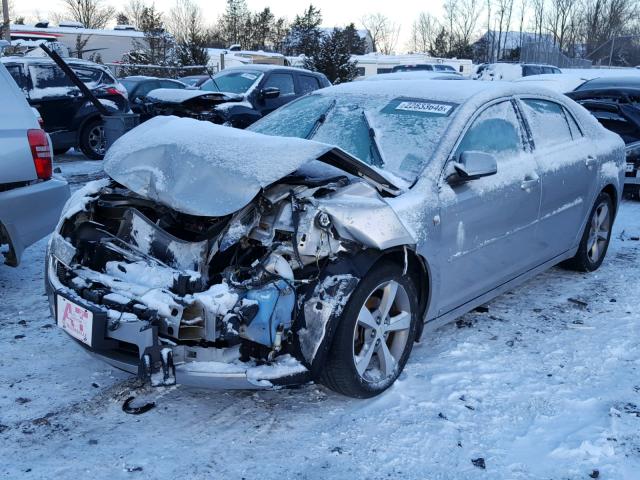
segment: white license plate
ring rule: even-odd
[[[92,342],[93,316],[92,312],[76,304],[61,296],[57,296],[57,325],[73,337],[90,346]]]
[[[627,163],[626,166],[626,171],[627,173],[635,171],[634,170],[635,165],[632,163]]]

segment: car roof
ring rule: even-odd
[[[150,81],[161,80],[166,80],[173,81],[178,83],[182,83],[179,80],[170,78],[153,77],[149,76],[128,76],[120,79],[120,80],[124,80],[136,82]]]
[[[579,90],[591,90],[596,89],[617,87],[632,88],[640,88],[640,74],[636,75],[616,76],[609,76],[594,78],[586,82],[577,88]]]
[[[28,63],[51,64],[55,63],[52,59],[48,57],[38,56],[7,56],[0,59],[5,63],[9,63],[13,62],[18,63]],[[71,57],[67,57],[63,59],[66,63],[70,64],[97,67],[104,69],[105,66],[88,60],[75,58]]]
[[[492,99],[517,95],[540,95],[552,98],[564,104],[567,97],[554,91],[534,85],[504,81],[486,82],[466,79],[458,80],[444,80],[434,79],[429,81],[419,80],[399,80],[351,82],[328,87],[315,93],[323,95],[342,94],[375,95],[421,99],[462,104],[476,97],[481,102],[488,102]]]
[[[390,79],[386,81],[373,81],[353,82],[336,85],[323,90],[326,94],[336,92],[351,94],[380,95],[392,95],[409,97],[437,99],[443,97],[455,103],[461,103],[477,93],[483,91],[500,88],[511,84],[507,82],[483,82],[471,80],[460,80],[456,81],[435,79],[427,81],[423,79],[412,80]]]

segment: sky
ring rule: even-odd
[[[398,46],[398,50],[405,50],[408,42],[413,21],[421,11],[429,12],[440,17],[442,11],[442,0],[425,0],[421,1],[407,0],[314,0],[312,4],[321,9],[323,16],[323,27],[343,26],[354,21],[358,27],[360,20],[364,15],[379,12],[384,14],[401,26]],[[308,5],[308,1],[292,0],[246,0],[250,10],[259,10],[269,6],[276,16],[284,16],[292,20],[296,14],[301,13]],[[55,0],[14,0],[16,15],[23,15],[29,18],[36,16],[40,18],[45,18],[53,12],[62,10],[61,3]],[[225,0],[194,0],[201,6],[205,19],[205,23],[213,23],[224,10],[226,4]],[[176,0],[155,0],[155,5],[161,10],[167,12]],[[127,2],[121,0],[103,0],[105,4],[110,4],[119,9]]]

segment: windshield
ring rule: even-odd
[[[216,74],[210,79],[203,83],[201,90],[242,94],[246,93],[262,76],[262,72],[255,70],[227,70]]]
[[[369,165],[381,168],[412,183],[428,163],[456,110],[456,105],[427,99],[404,98],[381,95],[347,94],[314,94],[306,96],[279,109],[252,125],[249,130],[269,135],[312,139],[319,142],[335,145]]]

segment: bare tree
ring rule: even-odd
[[[458,0],[445,0],[443,4],[444,14],[444,20],[447,36],[447,40],[448,46],[447,51],[452,52],[455,39],[454,24],[459,14],[459,9]]]
[[[565,43],[566,38],[569,34],[572,23],[572,16],[575,10],[576,4],[575,0],[551,0],[549,8],[547,12],[547,30],[551,33],[554,42],[561,51],[566,46]]]
[[[470,44],[473,37],[476,33],[479,20],[484,8],[481,0],[458,0],[458,16],[455,21],[455,30],[458,36],[459,41],[465,45]]]
[[[113,7],[104,5],[103,0],[62,0],[64,7],[64,12],[60,15],[54,15],[58,20],[63,19],[68,19],[76,21],[82,24],[85,28],[94,29],[103,29],[109,21],[114,17],[116,12]]]
[[[373,50],[385,54],[389,54],[393,53],[397,45],[400,28],[400,26],[391,21],[388,17],[380,13],[376,13],[365,16],[361,19],[361,23],[368,32],[371,37],[373,45]]]
[[[421,12],[412,25],[411,38],[408,46],[410,50],[414,52],[427,53],[433,50],[435,40],[440,30],[440,26],[438,20],[430,13]]]
[[[537,41],[542,41],[543,36],[543,32],[545,13],[545,0],[532,0],[533,16],[533,28]]]
[[[145,0],[129,0],[129,2],[124,6],[123,11],[124,16],[128,19],[129,23],[133,25],[139,29],[141,28],[142,18],[144,10],[148,6]]]

